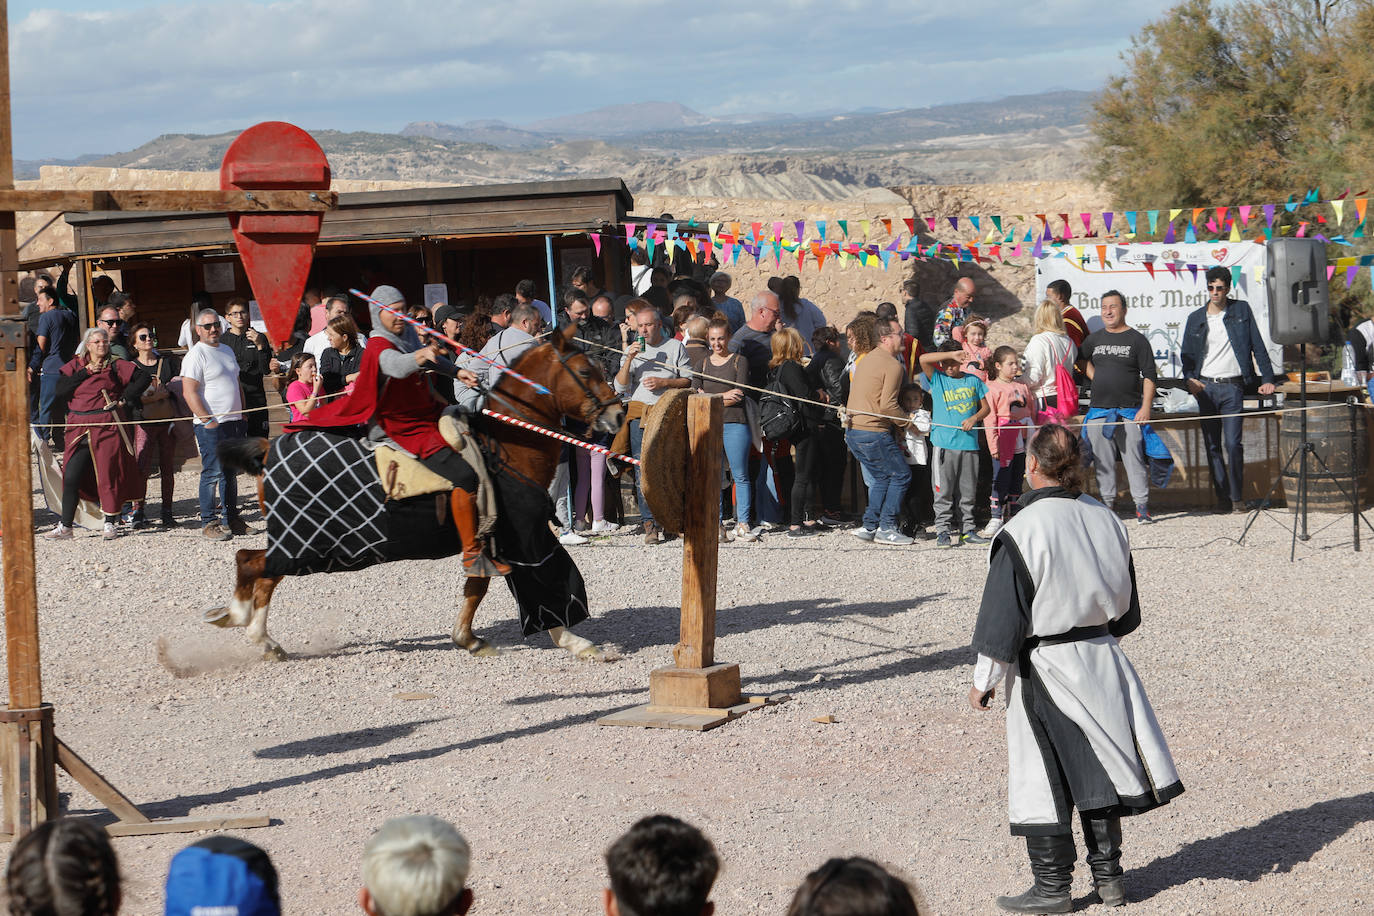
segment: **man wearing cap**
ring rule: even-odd
[[[463,567],[471,574],[507,573],[509,568],[485,558],[477,534],[479,523],[476,499],[477,474],[447,442],[438,429],[444,406],[420,369],[426,366],[449,376],[457,376],[465,385],[476,386],[478,377],[467,370],[459,370],[432,345],[422,346],[416,333],[402,318],[407,304],[398,289],[383,284],[372,291],[371,316],[374,329],[364,351],[357,379],[350,395],[311,411],[308,417],[286,427],[290,429],[366,426],[369,440],[387,445],[414,456],[429,469],[453,483],[451,507],[463,545]]]
[[[169,867],[165,888],[165,916],[279,916],[281,911],[277,873],[267,853],[255,845],[234,837],[220,835],[207,838],[183,849],[174,856]]]

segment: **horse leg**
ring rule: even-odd
[[[287,660],[288,654],[267,634],[267,618],[270,607],[270,601],[275,589],[283,577],[262,577],[257,580],[253,592],[252,618],[247,627],[247,636],[255,643],[263,647],[265,659],[271,661]]]
[[[256,583],[262,578],[265,567],[266,550],[243,549],[236,552],[236,582],[232,600],[227,607],[220,607],[205,611],[203,618],[205,622],[218,627],[243,627],[249,624],[253,612]]]
[[[564,649],[578,658],[583,660],[604,661],[604,653],[592,642],[573,633],[570,629],[560,626],[552,628],[548,631],[554,645]]]
[[[465,579],[463,605],[455,624],[452,634],[452,641],[460,648],[465,649],[475,656],[484,657],[499,655],[499,650],[492,646],[487,641],[474,636],[471,629],[476,610],[489,588],[490,578],[473,576]]]

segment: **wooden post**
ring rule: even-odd
[[[699,394],[690,397],[688,402],[687,427],[690,454],[684,509],[684,540],[680,640],[672,652],[678,668],[705,668],[714,664],[718,538],[720,519],[720,478],[723,420],[723,403],[721,399]]]
[[[739,666],[717,663],[714,657],[718,552],[720,521],[720,481],[723,444],[723,401],[719,396],[690,395],[687,412],[688,460],[686,474],[680,640],[673,650],[675,666],[656,669],[650,673],[650,703],[601,718],[598,724],[702,730],[713,728],[764,704],[765,698],[742,699]]]

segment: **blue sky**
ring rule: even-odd
[[[9,7],[15,157],[27,159],[129,150],[162,133],[218,133],[274,118],[314,129],[396,131],[414,119],[453,122],[495,117],[515,124],[622,102],[669,100],[706,113],[913,107],[1061,88],[1095,89],[1122,67],[1119,57],[1143,24],[1159,17],[1172,3],[1101,4],[1100,0],[1050,0],[1021,4],[975,0],[939,5],[900,0],[775,0],[771,4],[645,2],[641,0],[299,0],[190,0],[174,3],[12,0]]]

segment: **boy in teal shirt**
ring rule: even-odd
[[[946,341],[936,352],[922,355],[919,360],[930,384],[932,420],[931,441],[936,450],[934,481],[934,508],[936,516],[937,547],[948,548],[956,543],[985,544],[989,541],[978,535],[972,514],[978,473],[978,422],[989,412],[986,384],[977,377],[963,372],[961,366],[975,358],[954,341]]]

